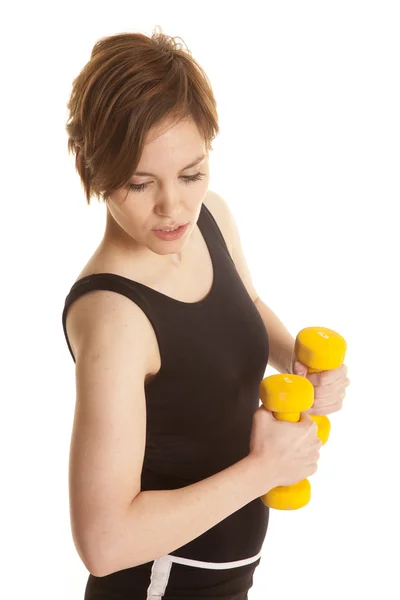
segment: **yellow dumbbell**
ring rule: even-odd
[[[314,401],[314,388],[310,381],[301,375],[278,374],[264,378],[260,386],[260,397],[263,404],[266,409],[273,412],[274,417],[278,420],[296,422],[300,421],[300,413],[309,409]],[[269,507],[284,510],[291,510],[300,508],[308,504],[311,496],[311,488],[309,480],[305,479],[297,483],[289,486],[279,486],[271,490],[261,497],[264,504]]]
[[[343,337],[332,329],[321,327],[308,327],[301,330],[298,334],[295,341],[295,351],[296,359],[307,366],[308,373],[314,373],[339,368],[344,362],[347,346],[346,342]],[[327,416],[319,415],[309,415],[316,423],[318,427],[318,436],[324,445],[328,439],[330,431],[330,421]]]
[[[314,401],[314,388],[307,378],[296,375],[277,374],[266,378],[260,384],[260,397],[266,409],[272,411],[276,419],[296,422],[300,421],[300,413],[310,408]],[[337,368],[343,363],[347,346],[344,338],[331,329],[319,327],[309,327],[300,331],[295,340],[295,354],[297,359],[308,367],[308,372],[318,372]],[[260,498],[266,506],[282,510],[291,510],[301,508],[309,503],[311,496],[311,487],[309,481],[305,479],[293,485],[287,486],[278,486]],[[324,445],[328,439],[330,428],[330,420],[325,416],[310,415],[318,426],[318,436]]]

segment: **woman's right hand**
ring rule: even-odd
[[[260,468],[260,486],[263,490],[260,495],[264,494],[274,487],[292,485],[314,474],[317,470],[317,465],[319,458],[319,451],[322,445],[321,441],[317,436],[318,427],[307,412],[300,413],[300,422],[281,421],[276,419],[271,412],[262,405],[254,412],[250,444],[250,450],[249,457],[257,462]]]

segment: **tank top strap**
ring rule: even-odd
[[[224,252],[232,262],[233,262],[225,240],[219,226],[211,212],[204,203],[203,203],[198,223],[201,232],[206,240],[208,247],[215,248],[215,244],[218,246],[223,248]],[[210,251],[210,254],[217,264],[219,263],[218,257]]]

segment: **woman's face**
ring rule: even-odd
[[[121,188],[115,192],[107,202],[108,209],[106,234],[104,239],[128,250],[139,250],[146,254],[149,250],[160,255],[173,254],[179,255],[187,244],[192,232],[196,225],[209,182],[209,172],[208,155],[205,144],[193,120],[182,120],[175,124],[170,121],[149,132],[140,161],[135,173],[131,178],[129,191]],[[183,236],[173,241],[165,241],[157,237],[153,230],[169,226],[175,222],[188,225]],[[193,162],[197,163],[188,167]]]

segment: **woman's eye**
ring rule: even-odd
[[[206,175],[203,173],[199,172],[194,175],[190,176],[183,176],[181,177],[186,184],[203,179]],[[144,191],[144,189],[151,183],[146,183],[144,184],[130,184],[130,189],[133,191],[138,191],[136,192]]]
[[[147,186],[147,184],[130,184],[130,189],[133,191],[140,191],[144,190]]]

